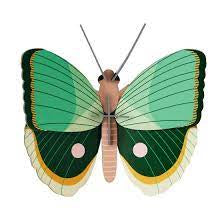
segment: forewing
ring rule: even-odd
[[[83,131],[90,130],[100,125],[103,118],[103,113],[101,104],[98,95],[87,79],[72,65],[60,57],[48,51],[41,49],[33,49],[24,53],[22,60],[24,87],[24,95],[26,118],[29,127],[43,130],[64,132]]]
[[[162,59],[155,63],[140,74],[137,77],[127,88],[122,96],[115,113],[117,122],[122,126],[130,129],[139,130],[157,130],[189,126],[194,126],[199,122],[203,105],[203,92],[206,62],[204,54],[196,50],[181,50]]]

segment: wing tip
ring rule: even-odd
[[[32,58],[33,53],[35,53],[37,51],[44,50],[41,48],[33,48],[31,49],[30,49],[26,51],[22,54],[21,60],[22,62],[21,64],[23,69],[26,69],[27,67],[27,62],[29,63],[31,56]]]

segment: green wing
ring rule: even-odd
[[[136,130],[128,129],[118,125],[118,146],[125,168],[130,179],[135,184],[147,195],[153,195],[164,192],[178,180],[181,178],[185,169],[190,162],[197,140],[197,127],[188,127],[149,131],[145,130]],[[146,154],[136,154],[135,149],[140,143],[142,148],[147,148]]]
[[[206,61],[203,53],[195,50],[181,50],[160,60],[145,70],[129,85],[121,99],[115,112],[116,118],[118,125],[118,147],[126,169],[131,180],[147,194],[152,195],[160,193],[166,190],[181,177],[185,169],[189,163],[196,144],[197,136],[197,129],[195,125],[200,121],[201,113],[203,105],[203,92]]]
[[[33,49],[24,53],[22,60],[24,86],[25,94],[24,92],[25,109],[27,120],[27,124],[32,128],[36,128],[40,130],[59,131],[65,132],[84,131],[92,129],[100,125],[103,118],[103,114],[102,107],[97,94],[89,82],[76,68],[60,57],[48,51],[40,49]]]
[[[80,132],[64,132],[44,131],[37,129],[32,129],[26,126],[25,131],[25,144],[31,163],[36,170],[37,174],[41,181],[47,185],[56,193],[65,196],[72,196],[87,180],[91,172],[99,146],[101,137],[101,128],[99,127],[86,131]],[[73,157],[72,150],[75,144],[82,144],[85,150],[84,154],[81,158]]]
[[[74,67],[66,61],[58,56],[48,51],[40,49],[33,49],[24,53],[22,60],[24,86],[24,93],[25,109],[27,125],[25,129],[25,145],[32,164],[36,171],[41,181],[48,185],[55,193],[67,196],[73,195],[87,180],[93,166],[100,142],[101,136],[101,124],[103,117],[102,107],[96,92],[85,77]]]
[[[156,130],[188,126],[192,126],[198,123],[200,119],[202,107],[204,81],[206,61],[203,53],[195,50],[181,50],[162,59],[155,63],[140,74],[137,77],[128,87],[124,93],[115,112],[118,124],[124,127],[137,130]]]

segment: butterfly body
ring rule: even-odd
[[[114,111],[115,111],[119,101],[121,93],[119,90],[118,85],[119,81],[111,81],[115,73],[111,70],[108,69],[104,71],[104,76],[105,78],[99,81],[100,86],[98,94],[102,105],[105,116],[102,123],[102,158],[103,170],[104,176],[106,181],[111,182],[114,180],[116,174],[117,160],[117,126],[116,121],[114,117]],[[106,117],[110,115],[112,117]]]

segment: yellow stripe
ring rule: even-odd
[[[193,111],[192,120],[191,124],[192,124],[196,121],[197,117],[198,105],[198,99],[199,93],[198,89],[199,83],[198,79],[199,77],[199,72],[200,60],[198,56],[195,52],[192,51],[192,52],[195,57],[196,62],[195,65],[195,76],[194,80],[195,85],[194,87],[195,91],[194,100],[194,107]]]
[[[187,133],[186,133],[183,146],[181,150],[181,152],[177,160],[171,168],[164,173],[158,176],[152,177],[148,177],[140,174],[134,170],[124,158],[125,157],[121,156],[122,159],[129,170],[135,178],[142,182],[146,184],[154,184],[159,183],[168,178],[177,170],[181,163],[184,157],[186,149],[187,140],[187,136],[190,129],[188,129]]]
[[[36,121],[35,103],[34,88],[34,67],[33,62],[35,55],[36,52],[39,52],[37,51],[35,51],[30,58],[30,65],[31,69],[30,73],[31,83],[31,104],[32,120],[33,124],[35,128],[39,129],[39,128]]]

